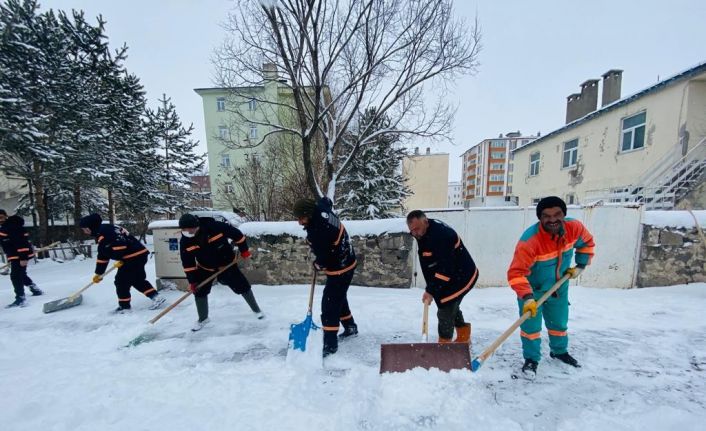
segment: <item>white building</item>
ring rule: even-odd
[[[567,100],[567,124],[560,128],[514,151],[514,171],[513,194],[518,197],[520,206],[531,205],[543,197],[553,195],[561,196],[569,203],[588,203],[599,200],[606,202],[641,202],[648,208],[671,208],[686,199],[700,206],[704,205],[706,165],[706,62],[698,65],[627,97],[620,98],[622,71],[612,70],[603,75],[602,106],[597,109],[599,80],[589,80],[583,83],[581,94],[571,94]]]
[[[453,182],[449,182],[448,185],[447,208],[458,208],[463,207],[462,184],[460,181],[455,181]]]

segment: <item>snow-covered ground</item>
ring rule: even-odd
[[[191,298],[154,325],[159,338],[135,347],[122,347],[142,332],[156,312],[147,309],[149,301],[133,290],[133,312],[127,316],[108,314],[116,305],[112,276],[87,291],[81,306],[46,315],[42,314],[42,303],[68,295],[91,280],[93,260],[60,263],[48,261],[30,267],[30,274],[45,292],[45,296],[28,298],[31,305],[22,309],[0,309],[0,430],[401,430],[424,429],[455,430],[647,430],[701,430],[706,420],[706,284],[634,290],[571,288],[570,350],[584,367],[575,370],[547,357],[546,341],[536,381],[510,379],[522,363],[519,336],[515,333],[477,373],[458,371],[447,373],[418,369],[402,374],[379,375],[379,344],[389,342],[419,342],[421,321],[421,291],[352,287],[348,296],[361,333],[358,338],[341,343],[339,352],[324,364],[324,369],[309,361],[295,366],[286,360],[289,324],[305,318],[308,285],[254,286],[256,296],[267,316],[263,322],[255,319],[242,299],[220,286],[210,296],[212,325],[198,333],[188,331],[197,315]],[[504,287],[474,290],[463,302],[464,315],[473,323],[473,356],[478,354],[518,317],[513,291]],[[4,304],[13,300],[9,277],[0,278]],[[166,291],[169,301],[175,300],[182,292]],[[436,320],[432,312],[430,328],[435,329]],[[147,271],[154,280],[153,261]],[[313,344],[320,346],[317,333]]]

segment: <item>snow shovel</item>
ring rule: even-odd
[[[34,250],[35,253],[37,253],[45,251],[50,249],[61,243],[59,241],[55,241],[57,242],[52,243],[47,246],[37,249]],[[8,261],[7,263],[1,266],[0,267],[0,271],[2,271],[9,267],[11,263]],[[6,276],[7,273],[2,274]]]
[[[313,323],[312,316],[312,310],[314,293],[317,274],[316,268],[315,270],[314,268],[311,286],[309,294],[308,309],[305,320],[298,324],[293,324],[290,326],[289,343],[289,350],[295,350],[306,351],[306,343],[310,330],[316,330],[321,329]]]
[[[148,323],[152,325],[154,324],[178,305],[190,296],[192,292],[188,291],[174,302],[174,303],[167,307],[154,317]],[[157,334],[151,333],[149,331],[149,326],[148,329],[130,341],[128,343],[125,347],[133,347],[156,338]],[[197,285],[196,290],[209,283],[229,268],[236,264],[238,260],[237,255],[236,258],[230,263],[219,270]]]
[[[65,298],[45,303],[43,307],[43,313],[49,313],[69,308],[80,305],[82,302],[82,293],[96,283],[92,281],[91,282],[73,294]],[[103,274],[103,277],[109,273],[113,270],[119,267],[119,264],[116,263]]]
[[[517,320],[499,337],[486,349],[477,357],[473,359],[471,366],[472,372],[477,372],[483,364],[506,339],[525,321],[532,315],[529,311],[525,313]],[[562,284],[570,278],[570,274],[566,274],[556,282],[537,302],[537,309],[547,300],[547,298],[560,288]],[[578,268],[579,274],[583,269]]]
[[[445,372],[455,369],[470,369],[470,349],[468,343],[428,343],[428,316],[429,304],[424,303],[422,331],[422,342],[407,344],[381,344],[381,355],[380,374],[390,372],[403,372],[417,367],[421,367],[426,369],[435,368]]]

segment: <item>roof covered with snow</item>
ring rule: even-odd
[[[578,126],[597,117],[629,103],[631,103],[645,96],[661,90],[670,86],[699,74],[706,72],[706,61],[657,83],[638,92],[620,99],[612,103],[600,108],[553,131],[548,134],[514,150],[513,152],[519,152],[531,147],[565,131]]]

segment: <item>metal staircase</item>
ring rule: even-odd
[[[684,155],[680,157],[681,148],[677,146],[643,175],[635,184],[588,191],[585,197],[585,201],[601,201],[614,203],[642,203],[647,210],[660,209],[674,209],[677,203],[692,190],[706,180],[706,137]]]

